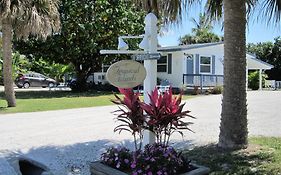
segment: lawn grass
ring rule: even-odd
[[[189,151],[184,151],[184,153],[188,158],[196,163],[209,167],[211,171],[210,175],[267,175],[281,175],[281,138],[254,137],[250,139],[249,147],[247,149],[238,151],[227,151],[218,149],[215,145],[209,145],[195,148]]]
[[[114,96],[110,93],[98,92],[94,91],[85,93],[74,93],[67,91],[31,91],[29,92],[16,92],[17,102],[17,107],[13,108],[6,108],[6,102],[4,99],[0,99],[0,113],[7,113],[30,112],[35,112],[42,111],[57,110],[88,107],[101,106],[112,105],[109,99],[114,99]],[[3,93],[0,93],[2,98]]]
[[[17,107],[13,108],[6,108],[6,102],[3,98],[4,96],[3,92],[0,92],[0,114],[9,113],[30,112],[47,111],[54,110],[71,109],[76,108],[95,107],[99,106],[114,105],[110,100],[115,98],[112,92],[103,92],[93,91],[82,93],[75,93],[68,91],[27,91],[29,92],[23,91],[19,91],[21,92],[16,92],[17,103]],[[185,100],[191,97],[186,95],[182,98]]]

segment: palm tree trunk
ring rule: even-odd
[[[224,85],[223,98],[221,120],[220,129],[219,142],[218,146],[222,148],[229,149],[238,149],[246,147],[248,142],[247,115],[246,85],[246,38],[245,34],[246,28],[246,11],[245,0],[224,0],[224,46]]]
[[[2,19],[2,23],[3,41],[3,67],[4,89],[5,95],[8,105],[8,107],[15,107],[16,105],[15,92],[14,92],[12,72],[12,27],[11,20],[9,17]]]

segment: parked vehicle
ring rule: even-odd
[[[72,89],[73,87],[74,89],[77,84],[77,79],[75,76],[73,77],[67,81],[67,86],[71,88]],[[86,80],[86,82],[89,87],[93,86],[94,82],[94,75],[92,74],[88,76]]]
[[[38,87],[44,87],[42,88],[51,87],[49,88],[54,87],[58,84],[57,83],[55,80],[38,73],[32,72],[31,73],[23,74],[19,74],[15,81],[15,84],[20,88]]]

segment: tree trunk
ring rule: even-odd
[[[240,149],[246,147],[248,142],[247,115],[246,85],[246,38],[245,34],[246,28],[246,11],[245,0],[224,0],[224,57],[224,86],[221,119],[219,141],[218,146],[225,149]]]
[[[3,44],[3,70],[4,88],[5,96],[7,101],[8,107],[15,107],[16,105],[16,101],[14,89],[14,84],[12,74],[12,28],[11,19],[8,17],[2,20]]]

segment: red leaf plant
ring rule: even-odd
[[[143,110],[140,105],[141,104],[140,97],[139,99],[140,94],[138,93],[134,93],[132,89],[123,89],[119,88],[120,93],[124,95],[124,98],[122,99],[115,94],[114,94],[116,98],[115,100],[110,100],[115,104],[117,104],[119,109],[113,112],[117,114],[116,120],[120,122],[122,122],[114,129],[114,133],[118,131],[120,134],[122,131],[126,131],[131,132],[134,138],[135,148],[136,150],[140,150],[142,146],[143,136],[143,131],[145,124],[145,117],[143,113]],[[139,145],[137,140],[137,139],[139,139]]]
[[[156,87],[149,96],[150,100],[150,104],[141,103],[141,108],[146,112],[147,116],[147,123],[149,130],[153,132],[156,136],[156,142],[160,144],[169,145],[170,136],[175,132],[179,132],[183,137],[183,132],[180,130],[187,130],[191,131],[188,126],[194,123],[190,122],[185,122],[183,119],[187,117],[194,118],[193,116],[189,115],[190,111],[183,111],[183,106],[184,108],[185,103],[181,104],[182,97],[182,93],[177,97],[173,97],[171,86],[168,91],[163,94],[159,94]]]

